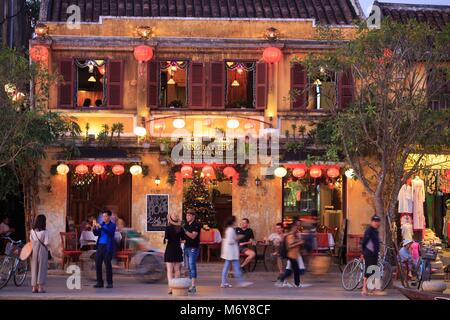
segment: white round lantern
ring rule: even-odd
[[[282,178],[286,176],[287,172],[287,170],[283,167],[278,167],[274,172],[275,176],[280,177],[278,178]]]
[[[172,125],[173,123],[174,128],[179,129],[181,129],[185,127],[186,123],[184,119],[178,118],[176,119],[174,119]]]
[[[132,175],[135,176],[142,174],[142,170],[143,171],[141,166],[139,165],[135,165],[131,166],[129,170]]]
[[[347,169],[345,172],[345,176],[350,179],[354,179],[355,178],[355,174],[354,169],[350,168],[351,169]]]
[[[62,163],[57,166],[56,170],[59,175],[67,175],[67,174],[70,170],[68,166],[66,164]]]
[[[138,126],[134,128],[134,134],[139,137],[145,137],[147,133],[146,130],[146,128]]]
[[[231,129],[235,129],[239,127],[239,121],[236,119],[231,119],[227,121],[227,127]]]

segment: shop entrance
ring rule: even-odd
[[[83,221],[87,221],[88,217],[94,215],[96,218],[103,210],[108,209],[112,211],[114,215],[124,220],[126,226],[131,226],[131,174],[125,173],[119,176],[111,174],[106,174],[99,176],[92,173],[88,173],[83,175],[78,175],[74,173],[68,173],[68,203],[67,230],[80,230],[80,225]]]

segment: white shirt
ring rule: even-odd
[[[413,211],[413,202],[412,187],[406,184],[404,184],[401,188],[399,193],[398,196],[399,205],[398,206],[398,212],[401,213],[412,213]]]
[[[268,240],[268,241],[272,242],[275,246],[279,246],[282,240],[281,234],[280,236],[278,233],[273,233],[269,235]]]
[[[221,258],[225,260],[239,260],[239,249],[238,242],[237,242],[235,229],[231,227],[228,227],[225,232],[225,236],[222,240],[222,243]]]
[[[36,237],[39,237],[40,241],[42,241],[43,242],[45,246],[47,246],[49,242],[49,234],[47,230],[37,231],[33,229],[30,233],[30,241],[36,242],[35,241],[39,242],[38,238]]]

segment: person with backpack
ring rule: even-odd
[[[288,258],[288,264],[284,274],[276,285],[280,286],[281,282],[283,287],[291,286],[287,284],[286,279],[294,272],[294,287],[299,288],[301,287],[300,282],[300,273],[299,258],[301,258],[300,253],[300,247],[304,242],[300,239],[298,239],[297,234],[298,228],[297,224],[293,223],[288,227],[288,233],[284,236],[283,240],[280,244],[279,254],[281,258]]]

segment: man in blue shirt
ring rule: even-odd
[[[102,215],[103,221],[101,224],[94,222],[93,234],[98,237],[97,241],[96,260],[96,274],[97,282],[94,286],[94,288],[102,288],[104,285],[102,274],[102,265],[104,261],[106,270],[107,288],[113,288],[112,270],[112,266],[111,262],[114,249],[114,237],[116,228],[116,224],[112,222],[111,218],[112,214],[111,210],[106,210]]]

